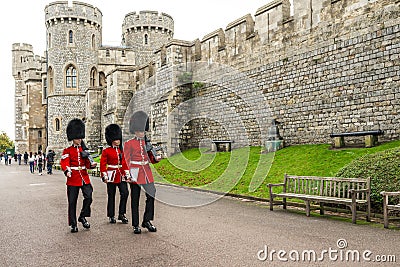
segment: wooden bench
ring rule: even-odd
[[[358,205],[366,206],[367,211],[366,220],[370,222],[370,212],[371,208],[370,199],[370,178],[365,179],[357,178],[325,177],[307,176],[295,176],[285,174],[283,183],[275,184],[268,184],[270,197],[270,209],[272,212],[274,204],[282,204],[285,210],[287,205],[286,198],[294,198],[304,200],[306,207],[306,215],[310,217],[310,202],[318,202],[320,205],[320,214],[324,215],[324,203],[340,204],[348,206],[352,213],[352,222],[356,224],[356,213]],[[273,192],[273,187],[282,187],[282,193],[276,193]],[[278,197],[282,198],[282,202],[274,202],[274,198]]]
[[[226,146],[224,151],[228,152],[231,151],[231,146],[234,141],[232,140],[212,140],[212,146],[211,151],[215,152],[218,151],[222,151],[220,145],[223,144]]]
[[[383,197],[383,206],[384,224],[384,228],[388,228],[389,226],[389,212],[392,211],[400,211],[400,203],[396,204],[397,205],[389,204],[389,197],[391,197],[400,196],[400,192],[386,192],[384,191],[380,193]]]
[[[330,134],[330,138],[334,138],[334,147],[336,148],[340,148],[345,146],[344,137],[350,137],[365,136],[365,147],[372,147],[378,144],[378,136],[384,134],[384,130],[372,130],[370,131],[351,132],[339,133],[334,133]]]

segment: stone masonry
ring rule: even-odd
[[[170,155],[182,149],[194,147],[209,139],[232,139],[235,147],[247,145],[265,145],[267,130],[273,118],[279,121],[280,132],[286,145],[332,142],[329,133],[383,129],[386,133],[379,139],[385,141],[398,139],[400,135],[400,59],[400,0],[294,0],[291,8],[289,0],[275,0],[259,8],[254,15],[248,14],[227,24],[226,28],[212,31],[201,39],[190,41],[173,39],[174,21],[170,15],[151,11],[133,12],[126,15],[123,23],[121,47],[102,46],[102,14],[98,8],[81,2],[74,2],[70,8],[65,0],[52,3],[45,7],[48,44],[47,51],[47,62],[39,57],[29,63],[16,60],[22,56],[34,57],[28,45],[13,44],[13,73],[16,83],[16,146],[25,147],[32,142],[24,133],[23,127],[32,130],[37,129],[27,122],[30,114],[23,110],[24,87],[32,81],[22,77],[32,69],[36,69],[35,88],[41,88],[42,97],[37,98],[47,122],[40,127],[48,134],[47,146],[59,150],[66,146],[65,126],[72,117],[85,118],[87,142],[92,149],[105,144],[104,129],[109,123],[120,123],[124,129],[124,139],[131,138],[126,128],[129,117],[135,110],[144,109],[150,116],[151,136],[154,144],[163,145]],[[77,87],[71,90],[65,87],[65,70],[72,65],[77,69]],[[61,128],[55,131],[55,119],[61,122]],[[70,30],[75,38],[71,45],[68,38]]]

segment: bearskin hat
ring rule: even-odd
[[[68,123],[66,131],[68,140],[68,141],[72,141],[74,139],[84,139],[85,137],[85,125],[83,121],[79,119],[73,119]]]
[[[108,145],[111,146],[112,146],[112,142],[116,140],[120,140],[122,144],[122,131],[119,125],[115,124],[109,124],[105,129],[105,137]]]
[[[130,119],[129,126],[130,133],[135,133],[135,131],[142,131],[142,132],[150,130],[149,129],[149,119],[147,114],[143,111],[136,111],[131,117]]]

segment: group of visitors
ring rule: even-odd
[[[11,165],[12,163],[12,159],[14,159],[14,162],[18,162],[18,165],[21,165],[21,162],[24,155],[21,155],[23,154],[17,152],[12,155],[12,154],[8,152],[3,152],[5,153],[0,153],[0,161],[2,161],[4,157],[5,165]]]
[[[53,150],[49,150],[48,154],[46,155],[40,151],[34,153],[30,152],[29,155],[26,151],[24,155],[24,160],[25,164],[29,163],[30,171],[33,175],[37,169],[39,175],[43,175],[43,170],[47,167],[47,174],[52,174],[52,170],[54,163],[55,152]]]
[[[53,150],[49,150],[49,153],[46,155],[40,151],[35,153],[31,152],[28,154],[26,151],[24,154],[18,153],[14,153],[14,156],[6,152],[0,154],[0,161],[4,160],[5,165],[11,165],[12,159],[20,165],[22,164],[22,160],[25,165],[29,165],[30,172],[33,174],[37,170],[39,175],[42,175],[44,169],[47,164],[47,174],[52,174],[52,172],[54,161],[55,153]]]

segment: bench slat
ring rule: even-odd
[[[298,199],[314,201],[325,202],[335,203],[346,204],[351,204],[352,200],[349,198],[328,197],[326,197],[314,195],[296,194],[294,193],[278,193],[273,195],[276,197],[296,198]],[[368,200],[357,200],[355,201],[359,204],[366,204]]]

